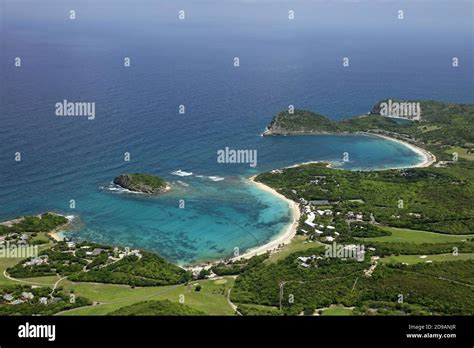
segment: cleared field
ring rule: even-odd
[[[468,153],[468,150],[464,148],[460,147],[451,147],[444,152],[451,155],[455,152],[458,153],[458,156],[467,160],[472,161],[474,160],[474,153]]]
[[[3,285],[18,284],[22,282],[13,281],[9,279],[4,276],[4,271],[8,268],[13,266],[23,260],[25,258],[6,258],[0,257],[0,286]],[[50,277],[26,278],[22,278],[21,281],[32,282],[48,285],[51,283],[52,285],[58,279],[55,275]],[[48,243],[39,245],[38,248],[38,252],[39,252],[50,247],[53,243],[49,242]]]
[[[450,253],[448,254],[425,255],[427,258],[419,258],[423,255],[402,255],[396,256],[394,255],[382,258],[379,261],[382,263],[403,263],[412,264],[421,263],[429,261],[435,262],[452,261],[467,260],[474,259],[474,253],[465,253],[459,254],[456,256]]]
[[[38,242],[40,241],[44,243],[48,243],[50,241],[48,236],[46,232],[38,232],[36,236],[31,239],[32,242]]]
[[[317,241],[309,243],[303,243],[308,240],[306,236],[297,235],[293,239],[290,244],[285,245],[281,250],[276,253],[272,254],[268,259],[263,262],[268,263],[274,263],[287,257],[292,253],[309,249],[317,247],[323,245]]]
[[[105,315],[119,308],[147,300],[162,300],[167,299],[173,302],[178,302],[184,297],[184,304],[210,315],[234,315],[234,312],[228,303],[226,295],[229,288],[233,285],[234,281],[233,277],[226,277],[227,282],[223,283],[218,280],[206,280],[193,282],[188,285],[180,285],[156,287],[136,288],[133,289],[127,286],[113,285],[109,284],[77,283],[73,283],[67,280],[61,283],[64,289],[70,290],[73,289],[75,294],[84,296],[93,301],[101,302],[98,305],[65,312],[61,315]],[[201,286],[201,290],[196,292],[196,286],[198,282]]]
[[[399,243],[406,242],[422,244],[423,243],[435,243],[456,242],[464,240],[471,238],[474,238],[474,234],[472,235],[452,235],[430,232],[415,230],[405,229],[390,227],[380,227],[384,230],[388,231],[392,233],[390,236],[375,237],[367,238],[357,238],[361,240],[383,242],[395,242]]]
[[[0,285],[5,285],[16,284],[18,283],[9,279],[4,276],[4,271],[9,267],[11,267],[18,263],[22,259],[18,258],[0,258]]]
[[[321,315],[324,316],[348,316],[352,315],[353,311],[351,308],[339,307],[336,306],[326,309],[323,310]]]

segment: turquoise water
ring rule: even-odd
[[[290,215],[286,203],[248,183],[245,178],[253,174],[302,162],[320,160],[341,164],[342,154],[348,151],[350,161],[341,166],[345,169],[378,169],[412,165],[419,162],[419,156],[400,144],[368,136],[331,136],[261,137],[261,133],[274,115],[290,105],[316,111],[337,119],[368,112],[377,101],[387,98],[432,99],[456,102],[472,102],[474,98],[469,2],[438,2],[428,8],[421,2],[402,3],[409,15],[403,24],[394,22],[393,15],[399,5],[395,0],[392,13],[378,3],[286,2],[204,1],[197,4],[187,1],[134,2],[133,10],[124,1],[74,2],[78,20],[69,23],[64,17],[70,8],[64,1],[41,1],[7,2],[4,6],[0,56],[1,97],[0,158],[0,220],[51,210],[76,216],[75,228],[67,234],[73,238],[138,247],[157,252],[174,262],[184,263],[230,256],[236,246],[242,251],[271,240],[290,222]],[[131,172],[146,172],[162,176],[172,184],[174,190],[159,197],[152,198],[110,190],[110,182],[117,175]],[[63,100],[96,102],[96,120],[54,116],[54,104]],[[258,165],[253,169],[247,164],[218,164],[216,152],[224,147],[258,150]],[[291,23],[281,20],[293,5],[299,19]],[[179,8],[186,8],[188,15],[185,22],[177,22],[176,13]],[[343,69],[339,61],[348,54],[352,60],[350,69]],[[448,63],[453,55],[460,57],[461,65],[453,70]],[[22,57],[22,68],[14,68],[11,57]],[[171,175],[178,169],[194,173],[186,177]],[[131,68],[123,68],[123,57],[132,57]],[[232,66],[234,56],[241,57],[241,67],[236,69]],[[22,152],[22,162],[14,162],[14,152]],[[131,162],[123,161],[123,152],[131,152]],[[186,114],[178,114],[179,104],[186,104]],[[69,209],[70,199],[76,200],[76,209]],[[180,199],[185,199],[185,209],[178,207]],[[222,181],[212,181],[209,176],[220,176]]]

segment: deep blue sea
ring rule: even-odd
[[[377,101],[387,98],[424,99],[469,103],[474,103],[472,1],[258,1],[4,1],[0,7],[2,19],[0,42],[0,219],[53,210],[77,217],[70,237],[152,250],[177,263],[185,263],[230,256],[236,246],[242,251],[273,239],[291,219],[287,204],[250,184],[245,178],[257,173],[306,161],[330,160],[346,169],[378,169],[416,164],[421,159],[404,146],[382,139],[365,136],[329,136],[261,137],[261,133],[274,115],[289,105],[318,112],[339,119],[368,112]],[[163,176],[174,186],[171,192],[155,198],[109,190],[110,183],[116,175],[132,172],[146,172]],[[55,116],[55,104],[64,100],[96,103],[96,119]],[[258,165],[217,163],[217,151],[226,147],[237,149],[256,149]],[[170,174],[179,169],[194,174],[184,177]],[[459,68],[451,67],[452,57],[459,57]],[[397,20],[397,11],[404,8],[405,19]],[[350,58],[350,67],[342,67],[342,57]],[[343,152],[348,152],[350,161],[341,164]],[[76,20],[68,19],[70,9],[76,10]],[[21,67],[14,67],[14,57],[21,57]],[[295,10],[295,20],[288,20],[289,9]],[[178,12],[185,9],[185,20],[178,20]],[[124,57],[131,58],[131,67],[124,67]],[[14,162],[16,151],[21,153],[21,162]],[[240,67],[234,67],[234,57],[240,57]],[[70,199],[75,199],[76,209],[69,209]],[[131,161],[124,161],[124,152],[130,152]],[[179,114],[178,107],[185,104],[185,114]],[[185,200],[185,209],[178,208],[180,199]]]

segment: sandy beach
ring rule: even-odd
[[[61,227],[48,233],[48,235],[56,241],[63,241],[64,239],[64,234],[62,230],[63,229],[68,225],[64,225],[66,226],[61,226]]]
[[[51,231],[47,232],[48,235],[56,241],[63,241],[64,239],[64,229],[68,228],[75,216],[71,215],[66,216],[58,213],[52,212],[48,212],[46,213],[65,217],[68,221],[68,222],[62,225]],[[1,222],[0,221],[0,225],[4,225],[5,226],[10,227],[24,220],[24,217],[21,217],[17,218]],[[40,218],[42,214],[37,214],[36,217]]]
[[[291,210],[292,214],[292,223],[286,226],[280,234],[274,239],[263,245],[253,248],[249,250],[243,254],[238,256],[231,259],[233,261],[237,260],[242,259],[250,258],[254,256],[263,254],[269,251],[273,251],[280,246],[285,244],[289,244],[293,238],[296,234],[299,221],[301,215],[299,207],[297,203],[287,198],[273,189],[261,183],[254,180],[256,176],[253,176],[248,179],[260,189],[270,193],[287,202]]]
[[[423,161],[415,165],[411,166],[402,166],[394,168],[390,168],[392,169],[415,168],[419,168],[428,167],[436,162],[436,156],[430,152],[420,147],[408,142],[399,139],[393,138],[389,136],[376,133],[370,133],[366,132],[361,134],[366,134],[370,136],[375,136],[399,143],[409,148],[414,152],[418,154],[423,157]]]
[[[274,239],[263,245],[255,247],[247,251],[243,254],[229,259],[226,261],[234,261],[242,259],[246,259],[269,252],[275,252],[282,245],[289,244],[296,234],[298,224],[301,214],[297,203],[287,198],[270,187],[254,180],[256,176],[253,176],[248,179],[260,189],[270,193],[287,202],[292,212],[293,222],[285,227],[279,235]],[[409,148],[414,152],[420,155],[424,160],[415,165],[411,166],[392,167],[391,169],[416,168],[427,167],[436,162],[436,156],[430,152],[422,148],[408,142],[380,134],[375,133],[361,132],[360,134],[370,136],[375,136],[399,143]],[[186,269],[191,269],[196,266],[203,267],[207,269],[224,261],[223,259],[214,261],[203,263],[186,267]],[[314,163],[319,163],[322,161],[307,161],[309,162],[300,163],[286,167],[284,169],[298,167],[302,165]],[[326,164],[329,168],[333,167],[331,163]]]

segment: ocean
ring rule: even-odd
[[[378,169],[413,165],[420,161],[418,155],[402,145],[379,138],[353,135],[331,136],[260,137],[261,133],[275,114],[291,105],[340,119],[369,112],[375,103],[383,99],[425,99],[465,103],[474,102],[472,35],[470,28],[471,1],[432,1],[429,8],[422,2],[393,1],[383,5],[376,2],[310,1],[73,1],[49,1],[6,1],[2,2],[0,113],[0,220],[52,210],[75,216],[74,227],[65,234],[72,238],[141,248],[156,252],[174,262],[182,264],[231,256],[236,246],[242,252],[273,239],[292,220],[287,203],[255,187],[245,178],[258,173],[307,161],[330,161],[344,169]],[[147,197],[118,190],[110,185],[115,175],[142,172],[160,175],[172,184],[173,191],[158,197]],[[64,100],[95,103],[95,119],[55,116],[55,104]],[[217,151],[225,148],[257,150],[257,166],[217,163]],[[402,22],[395,17],[400,5],[406,12]],[[193,174],[188,176],[172,175],[177,169]],[[454,69],[451,64],[452,57],[458,57],[460,64]],[[294,9],[296,19],[288,20],[288,9]],[[350,59],[350,67],[342,67],[343,56]],[[349,162],[342,162],[343,152],[349,152]],[[185,9],[185,20],[178,19],[180,9]],[[77,13],[74,20],[68,19],[71,8]],[[14,67],[15,57],[21,58],[21,67]],[[130,58],[130,67],[123,66],[125,57]],[[21,162],[14,161],[16,152],[21,153]],[[130,153],[130,161],[124,161],[124,153]],[[70,199],[75,201],[75,209],[70,209]],[[179,112],[179,106],[184,104],[185,114]],[[238,56],[240,67],[233,66]]]

